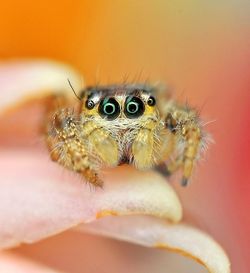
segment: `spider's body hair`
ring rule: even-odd
[[[167,173],[172,173],[179,169],[183,172],[183,184],[186,184],[192,173],[194,162],[198,160],[202,151],[206,148],[206,134],[196,111],[174,101],[169,98],[169,93],[165,93],[153,86],[142,84],[121,84],[86,88],[79,97],[81,100],[75,112],[62,106],[57,110],[49,111],[53,114],[48,124],[47,139],[52,159],[69,169],[79,172],[90,182],[101,187],[102,182],[98,177],[99,170],[104,167],[114,167],[125,163],[132,164],[138,169],[143,170],[165,165]],[[110,113],[103,112],[108,106]],[[128,112],[136,109],[135,115]]]

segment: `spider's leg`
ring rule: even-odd
[[[66,168],[81,174],[87,181],[96,186],[102,187],[103,183],[99,178],[97,174],[97,169],[94,163],[95,162],[92,156],[89,152],[88,146],[86,140],[80,137],[79,119],[78,117],[71,108],[63,108],[67,105],[67,100],[59,99],[57,97],[55,102],[51,102],[50,106],[48,109],[48,118],[46,122],[46,135],[47,145],[50,152],[51,159],[57,162]],[[59,104],[58,102],[63,102]]]
[[[204,134],[197,114],[194,110],[189,108],[185,106],[178,105],[173,102],[169,102],[164,109],[166,114],[165,123],[166,128],[170,131],[175,139],[175,150],[176,158],[167,166],[168,172],[172,173],[179,169],[182,169],[183,175],[181,183],[184,187],[187,185],[192,173],[193,169],[194,163],[199,157],[200,152],[204,138]]]

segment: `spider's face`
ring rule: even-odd
[[[110,86],[106,86],[105,88],[100,87],[96,88],[88,88],[83,94],[83,102],[81,111],[84,115],[95,119],[96,120],[102,120],[106,122],[119,121],[125,121],[129,123],[137,121],[144,120],[149,117],[156,115],[156,101],[152,94],[152,90],[145,86],[141,85],[114,85]]]

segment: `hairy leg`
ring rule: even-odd
[[[190,179],[193,169],[194,163],[199,157],[202,145],[204,141],[204,133],[201,126],[198,115],[194,110],[189,108],[185,106],[178,105],[170,101],[166,106],[164,110],[166,116],[165,123],[166,129],[170,131],[173,136],[175,140],[175,149],[174,153],[176,157],[168,164],[167,169],[169,173],[172,173],[179,169],[181,169],[183,173],[182,182],[183,186],[187,185],[189,179]]]
[[[63,96],[53,97],[50,103],[48,109],[48,117],[46,125],[46,135],[47,143],[50,153],[52,160],[57,162],[63,166],[69,169],[81,174],[86,180],[96,186],[102,187],[103,183],[99,178],[97,174],[98,169],[96,163],[95,165],[95,160],[89,152],[89,151],[86,139],[82,139],[80,136],[79,121],[78,115],[73,112],[72,108],[65,108],[70,105],[68,105],[68,101]]]

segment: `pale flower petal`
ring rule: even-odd
[[[68,81],[68,78],[76,90],[84,87],[84,83],[81,76],[73,69],[69,66],[64,64],[47,60],[21,60],[23,61],[0,62],[0,85],[1,89],[0,98],[0,113],[12,104],[18,103],[23,100],[32,96],[38,97],[41,93],[42,97],[47,92],[56,92],[64,90],[68,90],[72,94]]]
[[[159,175],[153,172],[149,172],[143,173],[135,170],[131,167],[123,167],[117,168],[112,171],[106,171],[102,174],[104,181],[104,189],[94,188],[84,182],[82,178],[74,173],[65,170],[56,164],[50,161],[48,155],[36,152],[7,151],[9,152],[2,152],[0,157],[1,173],[0,190],[0,248],[7,248],[23,243],[30,243],[60,232],[78,224],[92,221],[103,216],[110,215],[146,214],[168,219],[174,222],[178,222],[182,216],[182,210],[180,202],[172,187]]]
[[[114,217],[109,217],[78,227],[78,230],[88,231],[97,234],[99,234],[149,247],[159,248],[169,250],[190,257],[203,265],[212,273],[230,273],[230,263],[224,251],[210,236],[197,229],[185,224],[170,224],[163,220],[145,216],[123,216],[118,219]]]

